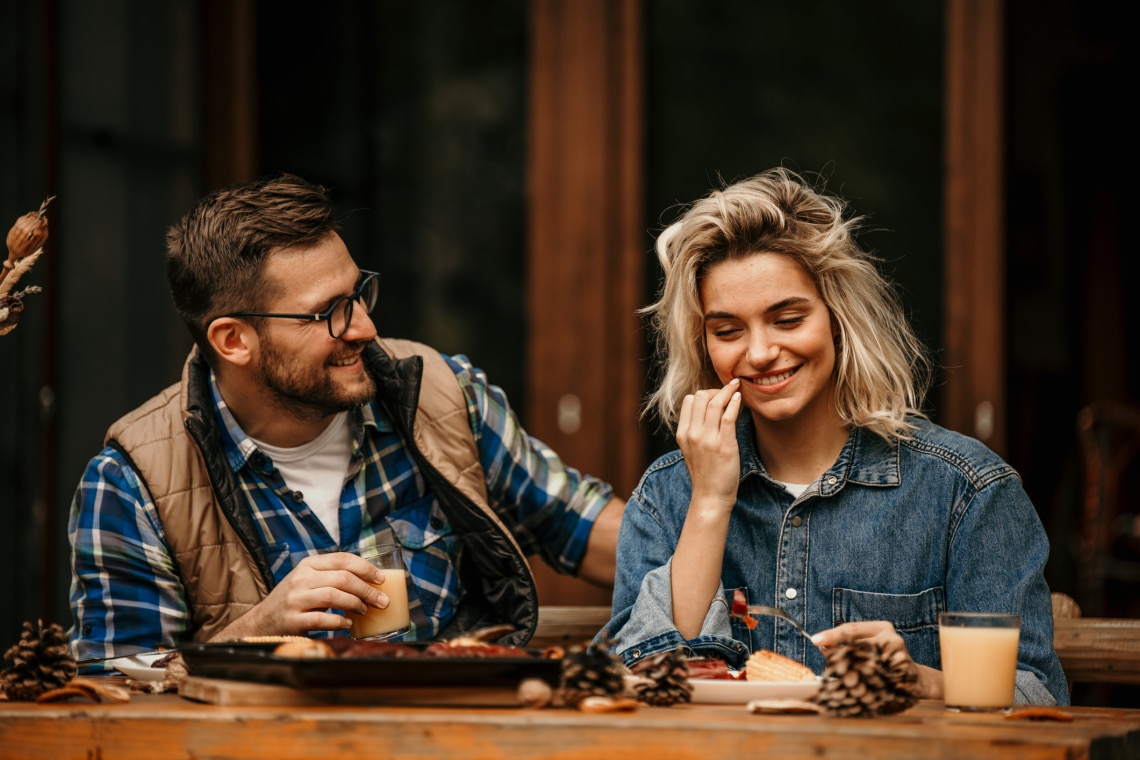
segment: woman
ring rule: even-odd
[[[819,647],[866,638],[908,653],[917,666],[920,696],[942,697],[937,615],[942,611],[1019,612],[1022,616],[1016,700],[1023,703],[1068,703],[1067,685],[1052,645],[1051,595],[1042,574],[1049,548],[1044,529],[1014,470],[981,443],[928,422],[921,411],[930,365],[890,286],[852,236],[859,225],[842,200],[814,189],[791,171],[777,168],[714,192],[692,205],[656,242],[665,277],[660,299],[648,308],[663,352],[664,376],[647,405],[675,430],[680,450],[661,457],[647,470],[627,507],[620,534],[612,622],[607,626],[626,665],[680,645],[693,655],[719,657],[738,668],[754,649],[771,649],[821,671],[826,657],[784,621],[762,617],[754,630],[730,615],[733,594],[742,592],[750,604],[777,604],[812,632]]]

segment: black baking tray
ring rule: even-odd
[[[273,654],[276,644],[254,643],[202,643],[183,646],[181,651],[190,675],[304,688],[393,687],[516,687],[523,679],[538,678],[557,688],[561,673],[560,659],[544,658],[536,649],[533,656],[503,657],[438,657],[423,655],[404,658],[381,656],[318,658],[279,657]]]

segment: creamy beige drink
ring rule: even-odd
[[[351,635],[355,638],[389,638],[407,631],[410,621],[406,583],[406,572],[401,569],[384,569],[385,581],[381,584],[371,584],[389,597],[389,606],[384,609],[369,607],[368,612],[362,615],[350,612],[346,614],[352,619]]]
[[[943,613],[940,617],[940,642],[942,661],[944,700],[947,708],[971,711],[993,711],[1007,709],[1013,704],[1019,639],[1019,615],[988,615],[977,613]]]

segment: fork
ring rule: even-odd
[[[169,647],[149,650],[145,650],[128,654],[123,654],[104,657],[97,657],[82,659],[76,662],[77,665],[91,664],[135,657],[155,655],[159,654],[166,655],[179,651],[179,647],[173,646]]]
[[[792,625],[792,627],[805,637],[810,643],[812,639],[812,635],[801,625],[787,613],[779,607],[768,605],[749,605],[747,608],[749,615],[760,615],[773,616],[784,620]],[[825,652],[824,648],[812,642],[816,647]]]

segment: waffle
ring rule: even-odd
[[[769,650],[762,650],[755,651],[748,659],[745,670],[746,681],[784,682],[795,682],[814,681],[816,677],[815,673],[809,668],[798,662]]]
[[[305,638],[304,641],[291,640],[277,645],[273,652],[274,656],[305,658],[331,658],[336,656],[334,651],[328,644],[321,640]]]
[[[238,639],[239,643],[260,644],[278,644],[290,642],[305,642],[310,640],[308,637],[296,635],[263,635],[261,636],[248,636]]]

